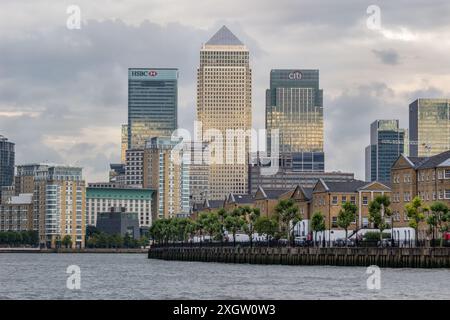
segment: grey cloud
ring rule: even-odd
[[[397,65],[399,62],[399,56],[397,52],[395,50],[391,49],[387,49],[381,50],[373,49],[372,51],[377,58],[383,63],[389,65]]]

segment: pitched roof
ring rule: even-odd
[[[231,203],[235,203],[239,204],[241,203],[245,204],[252,203],[254,199],[252,194],[244,194],[240,195],[230,194],[228,201]]]
[[[367,184],[367,182],[359,180],[350,180],[352,181],[340,182],[327,182],[326,185],[327,186],[329,190],[327,191],[332,192],[356,192],[358,188],[359,188]]]
[[[416,169],[423,169],[434,168],[445,162],[446,160],[450,159],[450,150],[427,158],[423,161],[416,165]]]
[[[206,43],[206,45],[243,45],[243,43],[227,28],[224,24]]]
[[[264,189],[261,187],[262,190],[265,194],[268,199],[278,199],[278,197],[287,192],[291,191],[293,189]]]

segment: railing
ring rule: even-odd
[[[394,247],[410,248],[417,247],[440,247],[440,240],[430,241],[421,240],[416,243],[414,240],[408,241],[396,241],[388,239],[384,239],[383,241],[375,240],[370,240],[348,241],[345,244],[345,241],[316,241],[318,242],[310,241],[298,241],[290,242],[283,240],[276,240],[264,241],[258,240],[251,243],[248,241],[238,241],[234,242],[226,241],[221,242],[217,241],[187,242],[167,242],[161,243],[155,242],[150,246],[154,248],[163,247],[239,247],[379,247],[383,248]],[[443,242],[443,247],[450,247],[450,241],[447,240]]]

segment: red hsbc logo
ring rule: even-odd
[[[157,76],[157,72],[155,71],[149,71],[148,74],[151,78],[152,77]]]
[[[143,71],[139,70],[133,70],[131,73],[132,76],[135,77],[154,77],[158,75],[157,71],[153,70],[148,70]]]

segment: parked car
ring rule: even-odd
[[[383,239],[377,243],[378,247],[392,247],[392,239]]]
[[[341,238],[340,239],[336,239],[334,245],[338,247],[350,247],[355,246],[355,242],[353,240]]]

